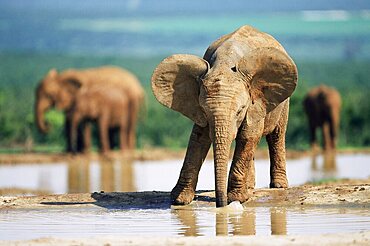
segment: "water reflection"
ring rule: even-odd
[[[323,152],[323,154],[321,158],[321,163],[317,161],[318,157],[318,155],[314,153],[313,154],[312,156],[311,167],[313,174],[313,178],[316,179],[324,179],[335,178],[337,175],[336,155],[336,151],[326,151],[328,152]]]
[[[68,162],[44,164],[0,164],[0,189],[9,188],[29,190],[31,195],[39,191],[55,194],[103,191],[109,192],[114,191],[120,192],[129,191],[170,191],[175,184],[182,165],[182,160],[140,161],[121,158],[110,159],[101,157],[97,160],[74,158]],[[344,178],[365,179],[369,177],[370,173],[368,166],[370,159],[370,154],[341,154],[337,155],[333,154],[320,155],[287,161],[287,173],[290,186],[294,186],[322,179],[339,179]],[[214,166],[212,160],[206,160],[200,172],[197,190],[214,190]],[[269,183],[269,160],[259,159],[256,162],[256,188],[267,187]]]
[[[248,208],[241,212],[227,212],[220,210],[211,214],[215,216],[215,235],[218,236],[241,235],[256,235],[256,208]],[[204,212],[198,211],[190,206],[188,206],[184,209],[172,209],[170,213],[174,214],[181,224],[182,225],[178,234],[184,236],[203,236],[201,231],[204,227],[201,220],[204,219]],[[287,235],[287,215],[286,208],[282,208],[270,208],[269,212],[270,216],[270,221],[271,235]],[[206,222],[209,227],[209,217]],[[263,213],[259,212],[259,215],[263,217]],[[263,220],[266,218],[260,218]]]
[[[71,161],[68,165],[68,192],[71,193],[82,193],[89,192],[90,184],[90,162],[86,159],[81,159],[77,161]]]
[[[282,208],[284,207],[280,208],[270,208],[270,212],[271,230],[271,235],[287,235],[287,223],[286,208]]]
[[[107,192],[119,191],[124,192],[128,192],[137,191],[134,182],[133,159],[111,159],[102,157],[99,161],[98,164],[90,161],[89,159],[83,158],[74,159],[68,163],[68,193],[84,193],[91,192],[91,190],[101,190]],[[93,189],[92,179],[93,176],[100,176],[95,181],[96,183]]]
[[[199,224],[198,224],[196,215],[194,210],[192,209],[186,210],[188,209],[172,209],[171,212],[177,217],[180,222],[182,226],[179,231],[179,235],[184,236],[202,236],[199,232]]]

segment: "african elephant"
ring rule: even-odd
[[[339,93],[336,89],[323,85],[321,85],[310,90],[306,96],[303,102],[304,109],[308,118],[310,137],[310,143],[313,150],[316,145],[316,128],[322,128],[323,145],[323,149],[326,151],[334,150],[336,147],[336,140],[338,135],[339,129],[340,116],[341,104],[341,98]]]
[[[98,126],[101,152],[105,153],[110,150],[109,139],[109,129],[118,128],[120,147],[123,152],[128,146],[129,140],[127,132],[128,129],[129,117],[127,113],[129,110],[129,101],[125,92],[121,90],[117,90],[117,86],[112,84],[106,84],[101,83],[97,84],[91,85],[86,88],[82,88],[77,92],[75,102],[70,111],[68,118],[71,119],[70,136],[70,144],[73,152],[77,152],[77,135],[78,127],[81,123],[85,123],[91,121],[96,121]]]
[[[297,68],[282,46],[271,36],[248,26],[243,26],[232,33],[221,37],[209,46],[203,58],[192,55],[182,54],[173,55],[163,60],[156,68],[151,79],[153,92],[158,101],[168,107],[185,115],[195,122],[189,141],[185,158],[178,182],[171,193],[173,204],[187,204],[192,201],[196,187],[199,171],[211,145],[213,143],[215,177],[216,207],[226,206],[228,202],[236,201],[245,202],[248,197],[248,188],[254,188],[255,182],[253,158],[256,147],[261,137],[266,134],[269,149],[271,166],[270,171],[271,180],[270,187],[287,187],[285,156],[285,135],[288,119],[289,97],[295,89],[297,82]],[[226,183],[228,162],[231,143],[236,138],[236,146],[230,171],[227,188]]]
[[[76,101],[76,96],[81,88],[88,88],[93,85],[99,84],[104,85],[114,85],[119,90],[125,93],[128,100],[128,110],[127,114],[128,120],[127,124],[128,148],[134,148],[135,144],[135,131],[138,112],[144,98],[144,91],[136,77],[126,70],[116,67],[108,67],[93,68],[82,70],[69,69],[59,73],[54,69],[50,70],[37,87],[36,93],[35,112],[35,117],[37,125],[40,131],[44,133],[48,133],[48,126],[44,119],[44,115],[49,108],[54,107],[65,112],[66,116],[65,129],[67,140],[67,152],[72,151],[71,140],[71,125],[70,112]],[[77,134],[77,142],[76,147],[78,151],[87,150],[90,146],[90,131],[89,127],[85,127],[83,133]]]

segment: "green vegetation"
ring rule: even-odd
[[[35,88],[40,80],[48,70],[54,67],[61,71],[67,68],[83,68],[107,65],[116,65],[124,67],[136,74],[145,88],[147,93],[146,108],[140,120],[137,133],[139,147],[158,146],[173,148],[179,148],[186,147],[192,124],[188,119],[177,113],[165,108],[156,101],[152,94],[149,82],[153,69],[164,57],[148,58],[89,57],[47,54],[36,54],[2,53],[0,57],[1,62],[0,71],[0,145],[3,150],[16,152],[25,147],[38,151],[61,151],[64,145],[63,127],[64,117],[61,112],[53,111],[48,113],[47,118],[52,126],[51,133],[45,136],[38,132],[35,125],[33,108],[35,96]],[[370,77],[368,73],[370,61],[344,61],[310,62],[297,61],[299,72],[299,85],[291,99],[290,117],[287,136],[287,147],[297,149],[308,149],[307,125],[302,106],[302,100],[307,91],[312,87],[321,83],[336,87],[341,93],[343,100],[343,106],[339,147],[358,147],[370,145]]]

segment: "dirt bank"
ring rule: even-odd
[[[348,206],[352,207],[356,206],[370,208],[370,179],[365,180],[344,180],[318,185],[306,185],[284,189],[256,189],[248,202],[244,206],[344,206]],[[114,192],[106,193],[102,192],[75,194],[53,195],[28,196],[18,197],[0,196],[0,209],[35,208],[41,208],[71,206],[93,206],[116,207],[169,207],[170,203],[169,192],[153,191],[149,192]],[[206,203],[214,207],[214,191],[198,191],[193,204],[202,204]]]

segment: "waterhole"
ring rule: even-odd
[[[209,236],[254,235],[284,235],[315,234],[364,231],[370,229],[370,211],[366,209],[346,208],[328,208],[322,209],[271,207],[249,207],[241,211],[227,213],[218,211],[214,208],[204,207],[193,207],[189,206],[184,209],[165,208],[161,209],[135,209],[123,210],[99,208],[36,209],[23,209],[0,211],[0,240],[21,240],[45,237],[72,238],[84,238],[102,236]]]
[[[0,165],[0,189],[8,188],[13,189],[28,190],[31,195],[33,191],[40,191],[51,194],[80,193],[100,191],[119,191],[123,192],[134,191],[170,191],[176,183],[182,164],[182,160],[148,161],[135,161],[131,162],[126,160],[100,161],[77,160],[70,163],[66,162],[45,164],[30,164]],[[341,154],[330,158],[319,156],[314,159],[306,158],[287,160],[287,173],[290,186],[300,185],[307,182],[342,178],[361,179],[370,177],[370,154]],[[197,190],[214,190],[213,160],[206,160],[201,169],[197,186]],[[256,188],[269,187],[269,160],[257,159],[255,163],[256,171]]]

